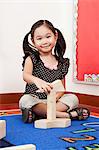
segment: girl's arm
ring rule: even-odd
[[[33,69],[33,64],[31,59],[30,56],[28,56],[25,61],[25,63],[23,73],[23,80],[29,84],[30,84],[34,83],[38,88],[40,91],[40,92],[44,92],[49,93],[53,87],[52,87],[51,83],[49,83],[39,78],[32,75]]]
[[[56,101],[58,101],[64,94],[64,92],[57,92],[56,95]],[[64,79],[61,80],[63,85],[64,87]]]
[[[33,68],[33,64],[31,59],[30,56],[28,56],[25,61],[23,73],[23,80],[28,83],[30,83],[28,84],[34,83],[34,78],[35,78],[32,74]]]

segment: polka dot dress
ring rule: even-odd
[[[69,59],[67,58],[63,58],[63,62],[59,61],[58,62],[57,69],[50,69],[45,66],[41,59],[37,60],[35,56],[33,54],[29,55],[31,56],[31,59],[33,63],[33,70],[32,75],[37,77],[50,83],[58,79],[61,79],[59,80],[63,79],[68,72],[69,64]],[[39,97],[39,99],[46,99],[47,97],[46,93],[42,92],[44,93],[36,92],[38,89],[36,85],[34,83],[30,84],[27,83],[26,86],[25,90],[25,94],[31,94],[35,95]]]

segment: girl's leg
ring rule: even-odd
[[[70,116],[68,112],[67,114],[67,111],[73,109],[71,108],[76,108],[78,105],[78,99],[75,95],[71,94],[69,94],[67,95],[62,97],[56,104],[56,117],[63,118],[69,118]],[[41,103],[37,104],[36,105],[32,107],[33,111],[34,112],[39,116],[46,117],[47,115],[47,104]],[[77,114],[78,113],[74,112],[72,113],[73,117],[77,116]]]
[[[59,118],[68,118],[72,117],[72,119],[74,118],[78,118],[82,117],[80,118],[85,119],[89,116],[88,114],[88,110],[85,108],[83,108],[79,109],[78,106],[79,103],[77,102],[79,102],[77,96],[73,94],[68,94],[70,95],[63,96],[56,104],[56,117]],[[33,107],[33,111],[38,115],[43,117],[47,117],[47,104],[41,103],[38,104]]]
[[[29,122],[30,123],[34,121],[32,120],[35,120],[38,116],[42,116],[45,117],[47,111],[46,110],[47,106],[46,108],[46,104],[40,103],[40,100],[36,97],[29,94],[26,94],[22,96],[19,101],[19,108],[21,109],[22,113],[22,118],[23,122]]]
[[[57,102],[56,105],[56,117],[63,118],[69,118],[69,114],[65,112],[67,111],[69,107],[67,105],[60,102]]]
[[[34,106],[33,107],[32,109],[35,114],[42,117],[47,117],[47,104],[41,103],[38,104]],[[67,105],[65,105],[60,102],[58,102],[56,106],[57,107],[56,110],[56,117],[63,118],[69,118],[69,114],[67,112],[66,114],[66,109],[67,109],[69,108],[65,106]],[[63,110],[64,107],[64,112]],[[59,106],[59,110],[58,108]],[[61,106],[60,107],[60,105],[61,105]]]
[[[63,104],[60,102],[56,103],[59,105],[59,109],[57,109],[56,113],[56,117],[61,118],[69,118],[74,119],[83,120],[88,118],[90,114],[89,110],[86,108],[76,108],[68,112],[69,111],[61,111],[61,110],[65,110],[66,107],[66,110],[67,110],[68,107],[64,104]]]
[[[41,103],[38,104],[32,107],[33,112],[37,115],[43,117],[47,117],[47,104]],[[67,105],[65,105],[60,102],[58,102],[56,106],[57,107],[56,110],[56,117],[63,118],[69,118],[69,114],[67,112],[66,114],[66,109],[67,109],[69,108],[65,106]],[[63,109],[64,107],[64,111],[63,113]],[[59,110],[57,110],[58,108],[59,107]],[[61,106],[57,106],[60,105],[62,106],[60,107]]]
[[[73,94],[67,94],[61,98],[60,99],[56,104],[56,117],[63,118],[70,118],[70,115],[71,113],[72,118],[73,117],[79,116],[78,115],[77,111],[79,110],[76,111],[72,109],[77,108],[79,103],[78,102],[78,98]],[[26,109],[30,109],[32,108],[32,112],[33,110],[34,114],[38,114],[37,115],[45,118],[47,115],[47,104],[45,103],[39,102],[41,103],[37,102],[39,100],[34,98],[31,95],[27,94],[23,96],[22,96],[19,102],[19,108],[20,106],[21,110]],[[88,114],[87,110],[83,109],[81,113],[81,108],[80,110],[80,115],[83,111],[83,115],[85,118],[89,115]],[[69,115],[69,113],[67,113],[70,111],[71,111]],[[25,111],[29,112],[27,110]]]
[[[79,102],[77,96],[73,94],[67,94],[65,95],[61,98],[60,99],[57,103],[56,106],[56,111],[57,109],[56,116],[59,117],[64,117],[69,118],[71,117],[72,119],[77,118],[79,119],[77,120],[81,120],[86,119],[89,117],[90,113],[88,109],[86,108],[78,108]]]
[[[69,114],[65,112],[68,110],[68,106],[65,106],[67,105],[60,102],[57,102],[56,105],[56,117],[63,118],[69,118]],[[41,103],[37,104],[36,105],[32,107],[33,112],[39,116],[46,117],[47,115],[47,104]],[[77,116],[77,112],[76,114],[74,111],[73,116]]]
[[[69,118],[70,117],[68,112],[67,114],[67,110],[69,109],[69,105],[68,107],[67,105],[60,102],[57,102],[56,105],[56,117],[63,118]],[[75,111],[73,114],[73,117],[77,116],[77,113]]]
[[[57,110],[56,115],[58,117],[69,118],[69,114],[67,113],[68,111],[73,109],[77,107],[78,107],[78,101],[79,103],[77,96],[76,96],[73,94],[64,94],[59,100],[56,104],[56,112]],[[75,112],[73,112],[73,116],[77,116],[77,113]]]
[[[79,106],[79,100],[77,96],[73,94],[65,94],[61,97],[58,102],[61,102],[63,105],[66,105],[69,108],[62,111],[66,111],[69,112],[71,110],[78,107]],[[62,105],[58,105],[58,111],[61,108],[61,109],[64,109],[62,106]],[[62,107],[62,108],[61,107]]]
[[[47,115],[47,104],[43,103],[40,103],[36,104],[36,105],[32,107],[33,112],[37,115],[45,118]]]

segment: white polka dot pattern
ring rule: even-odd
[[[69,64],[69,59],[67,58],[63,58],[63,62],[59,61],[58,60],[58,64],[57,69],[54,69],[52,70],[44,66],[44,64],[40,58],[40,60],[36,60],[35,56],[32,54],[31,57],[33,64],[33,73],[32,71],[33,76],[35,76],[44,80],[50,83],[58,79],[61,79],[59,80],[63,79],[68,72]],[[34,83],[32,84],[26,84],[26,86],[25,93],[32,94],[36,95],[37,96],[41,99],[46,99],[47,97],[48,96],[44,93],[36,92],[38,89]]]

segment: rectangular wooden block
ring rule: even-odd
[[[52,120],[52,119],[56,119],[56,92],[51,92],[47,97],[47,119]]]
[[[65,91],[64,87],[61,81],[62,80],[56,80],[51,84],[53,85],[53,89],[52,90],[47,96],[47,119],[50,120],[57,118],[56,117],[56,92]]]
[[[27,145],[14,146],[3,148],[1,149],[4,150],[36,150],[36,146],[32,144],[25,144]]]
[[[4,138],[6,135],[6,121],[4,120],[0,120],[0,139]]]
[[[54,120],[55,119],[51,120],[46,119],[36,120],[34,125],[35,125],[36,128],[40,128],[44,129],[51,128],[63,128],[67,127],[71,125],[71,119],[65,118],[57,118]]]
[[[53,91],[57,92],[66,91],[61,81],[62,80],[56,80],[52,83],[53,87]]]

